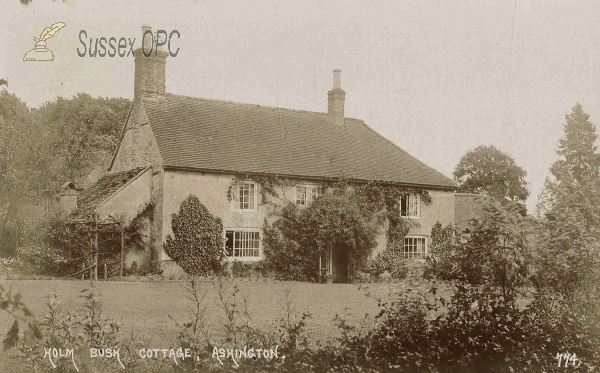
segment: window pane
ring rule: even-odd
[[[426,237],[405,237],[404,242],[404,258],[408,259],[411,258],[425,258],[426,254]]]
[[[306,197],[307,199],[306,187],[301,186],[297,186],[296,189],[296,204],[302,206],[306,206],[307,204]]]
[[[255,209],[255,185],[252,183],[245,183],[241,182],[238,184],[238,188],[236,206],[237,209],[251,209],[249,210]]]
[[[226,231],[227,245],[227,251],[229,256],[238,257],[260,257],[260,232],[256,231],[239,231],[229,230]]]

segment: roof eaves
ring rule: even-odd
[[[129,180],[119,188],[112,193],[105,199],[97,204],[94,209],[96,211],[103,205],[111,199],[130,184],[142,175],[149,169],[153,166],[149,165],[148,165],[147,166],[138,172],[136,176],[135,176]]]
[[[328,177],[284,174],[257,172],[249,172],[219,169],[201,168],[180,166],[168,165],[163,165],[164,170],[186,171],[191,172],[201,172],[227,174],[242,174],[250,176],[270,176],[287,178],[302,179],[320,181],[324,181],[339,180],[343,176],[334,176]],[[459,187],[455,187],[440,185],[420,184],[404,183],[392,181],[380,180],[376,181],[386,184],[403,186],[417,188],[422,188],[444,190],[457,190]],[[373,180],[350,178],[347,181],[358,183],[366,183]]]
[[[107,170],[107,172],[111,170],[113,166],[121,146],[124,136],[126,132],[127,128],[132,112],[134,104],[134,102],[132,102],[130,106],[130,108],[127,117],[123,126],[117,148],[115,150],[112,157],[111,162]]]

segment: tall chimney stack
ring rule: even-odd
[[[147,98],[159,100],[165,98],[165,76],[167,51],[157,50],[157,44],[151,26],[145,25],[142,28],[142,47],[134,50],[135,64],[134,93],[134,100],[138,100],[142,98]]]
[[[333,116],[336,124],[343,125],[344,123],[344,114],[345,96],[346,92],[341,89],[341,70],[333,70],[333,89],[328,92],[328,114]]]

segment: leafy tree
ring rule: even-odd
[[[172,214],[172,228],[174,236],[168,235],[163,247],[167,255],[176,261],[186,273],[200,275],[207,275],[212,272],[217,273],[222,272],[222,260],[224,256],[223,225],[221,219],[212,215],[196,196],[190,195],[182,202],[179,213]]]
[[[554,163],[550,170],[557,181],[561,181],[566,177],[572,178],[580,182],[588,177],[598,176],[600,172],[600,154],[597,153],[597,147],[595,143],[597,139],[596,128],[594,124],[589,120],[589,115],[584,112],[581,104],[576,104],[572,109],[570,114],[566,115],[566,123],[564,126],[564,137],[559,140],[557,153],[561,158]]]
[[[38,109],[29,109],[26,104],[12,94],[2,91],[0,95],[0,254],[11,255],[18,246],[22,236],[24,220],[24,206],[37,203],[42,192],[55,190],[66,181],[71,181],[84,184],[89,173],[100,165],[105,166],[116,148],[120,135],[120,129],[126,118],[130,104],[129,100],[118,98],[93,98],[86,94],[80,94],[70,99],[58,98],[56,102],[48,102]]]
[[[23,227],[23,220],[20,214],[20,207],[23,203],[32,199],[43,190],[46,171],[51,161],[45,139],[45,133],[40,130],[39,123],[26,104],[14,95],[2,90],[0,94],[0,231],[0,251],[5,255],[13,253],[19,243],[19,233]]]
[[[543,221],[544,227],[539,236],[538,254],[540,255],[540,269],[538,275],[540,285],[567,298],[571,298],[589,283],[589,279],[596,278],[600,273],[600,159],[595,143],[597,139],[596,128],[580,105],[576,103],[570,114],[566,116],[565,135],[559,141],[557,153],[560,158],[552,165],[550,170],[555,179],[546,179],[545,187],[538,206],[538,212],[546,217]]]
[[[517,165],[512,157],[493,146],[480,146],[470,151],[469,151],[462,157],[453,174],[454,178],[460,185],[461,191],[471,193],[484,193],[497,198],[506,199],[523,204],[529,195],[525,179],[526,173],[522,168]]]
[[[528,246],[529,237],[536,227],[535,221],[528,217],[524,217],[520,212],[520,206],[516,203],[503,204],[493,199],[488,199],[484,202],[481,220],[472,230],[470,234],[462,237],[458,240],[452,240],[450,227],[442,228],[440,223],[432,228],[432,257],[428,258],[426,273],[428,277],[435,277],[439,279],[468,284],[472,286],[486,286],[498,290],[505,304],[514,303],[519,289],[528,283],[531,275],[531,257]]]
[[[361,267],[366,261],[376,246],[376,238],[378,231],[378,223],[376,214],[372,209],[366,208],[366,200],[355,193],[346,190],[324,195],[315,200],[308,208],[300,209],[294,204],[289,204],[284,207],[281,218],[272,225],[266,225],[264,242],[266,260],[280,278],[290,280],[310,280],[316,277],[316,265],[320,254],[330,245],[348,250],[348,255],[353,269]]]
[[[105,169],[120,140],[120,132],[128,114],[130,106],[130,101],[122,98],[94,98],[84,93],[80,93],[69,99],[59,97],[55,102],[48,102],[35,111],[40,118],[41,124],[49,133],[48,141],[50,146],[53,162],[50,170],[51,178],[48,182],[60,185],[66,181],[85,183],[85,177],[94,169],[101,165]]]

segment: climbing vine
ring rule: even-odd
[[[375,181],[364,183],[353,182],[347,177],[332,178],[316,184],[321,196],[327,195],[328,203],[312,205],[305,209],[297,209],[296,204],[279,195],[283,187],[294,187],[302,183],[292,179],[275,176],[236,175],[232,181],[227,193],[230,201],[234,199],[235,187],[240,181],[252,180],[258,184],[263,203],[278,206],[270,211],[270,216],[276,215],[289,222],[294,221],[291,225],[265,225],[265,254],[269,260],[286,269],[279,272],[290,274],[294,268],[298,274],[297,279],[306,279],[311,275],[306,271],[312,271],[313,259],[296,269],[299,264],[305,262],[301,258],[307,259],[319,254],[311,251],[307,254],[311,242],[317,246],[313,249],[322,250],[326,241],[338,243],[352,247],[354,252],[349,257],[357,269],[368,257],[379,229],[385,226],[385,233],[387,240],[386,251],[398,253],[402,251],[404,239],[410,228],[420,225],[416,221],[401,217],[401,199],[410,195],[419,195],[423,204],[430,204],[432,199],[428,192],[423,189]],[[363,236],[359,245],[343,241],[344,234],[356,237]],[[364,229],[350,232],[346,229],[348,225],[355,225],[360,222]],[[296,258],[279,263],[274,253],[284,253],[287,258]],[[372,219],[377,229],[373,229],[368,221]],[[284,203],[275,204],[274,199],[278,199]],[[276,245],[278,249],[268,250],[268,248]],[[353,207],[343,205],[350,203]]]
[[[223,259],[225,254],[223,250],[224,245],[222,220],[212,215],[196,196],[190,194],[181,204],[179,212],[172,214],[172,227],[173,235],[168,234],[163,246],[165,253],[177,263],[187,274],[204,275],[215,273],[221,273],[223,269]]]
[[[257,182],[260,187],[259,190],[263,203],[267,204],[272,202],[272,198],[282,199],[277,190],[287,186],[295,186],[297,183],[288,178],[284,178],[276,176],[256,175],[251,176],[247,174],[239,174],[234,177],[228,189],[227,194],[228,200],[231,201],[235,198],[235,187],[239,182],[251,180]]]

